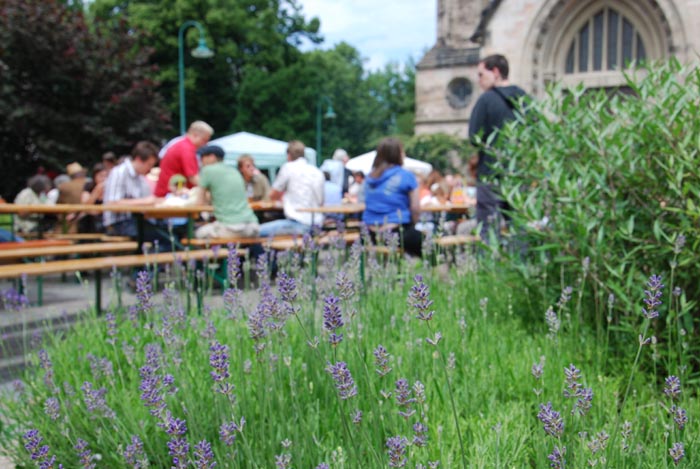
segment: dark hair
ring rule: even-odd
[[[41,174],[30,177],[27,182],[27,185],[34,193],[39,194],[42,192],[45,192],[51,189],[52,185],[50,178],[45,175]]]
[[[102,162],[106,161],[114,163],[116,162],[117,158],[115,153],[111,151],[108,151],[102,155]]]
[[[288,147],[287,152],[291,159],[294,160],[305,156],[305,145],[301,141],[297,140],[293,140],[288,143]]]
[[[104,164],[99,162],[95,164],[94,164],[92,168],[92,174],[93,176],[98,173],[105,170],[106,169]]]
[[[134,147],[131,152],[131,156],[145,162],[149,160],[152,157],[158,158],[158,147],[154,143],[147,141],[139,141]]]
[[[488,70],[498,69],[500,74],[503,79],[507,79],[509,72],[509,65],[507,59],[502,55],[498,54],[494,54],[486,57],[481,60],[480,63],[483,63],[485,68]]]
[[[382,140],[377,147],[376,154],[372,168],[371,176],[375,178],[381,176],[385,169],[391,166],[401,166],[403,163],[403,145],[398,139],[389,137]]]

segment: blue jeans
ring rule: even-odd
[[[174,249],[167,231],[167,224],[160,222],[152,223],[147,220],[143,220],[143,241],[152,243],[158,240],[159,248],[159,252],[170,252]],[[107,227],[107,234],[127,236],[135,240],[138,236],[137,221],[133,219],[123,220]],[[152,247],[151,251],[155,250]]]
[[[312,227],[294,220],[288,219],[280,219],[260,224],[259,236],[264,238],[279,235],[302,235],[310,232]]]

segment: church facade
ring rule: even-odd
[[[465,136],[471,109],[480,93],[476,71],[479,59],[494,53],[506,55],[510,65],[510,80],[535,96],[541,96],[549,82],[558,81],[568,85],[582,84],[591,88],[614,88],[624,83],[623,71],[631,62],[642,60],[659,60],[675,57],[685,63],[698,62],[700,54],[700,1],[694,0],[437,0],[437,42],[418,63],[416,77],[416,134],[441,132]]]

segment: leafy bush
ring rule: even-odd
[[[410,157],[425,161],[433,165],[434,168],[444,173],[458,173],[463,175],[467,173],[467,165],[469,158],[476,152],[471,146],[467,139],[445,134],[428,134],[426,135],[417,135],[411,138],[405,145],[406,154]]]
[[[597,90],[551,88],[544,99],[533,102],[527,115],[504,129],[498,156],[504,170],[501,181],[502,192],[513,208],[513,217],[521,236],[528,241],[531,254],[541,254],[540,268],[546,270],[551,278],[561,278],[570,283],[583,263],[588,263],[593,286],[591,316],[603,316],[608,295],[614,293],[622,310],[629,311],[633,303],[635,285],[650,274],[658,274],[683,288],[679,301],[684,302],[686,311],[694,309],[700,296],[700,287],[691,268],[679,274],[678,267],[696,265],[700,260],[700,227],[698,150],[700,146],[700,121],[696,118],[700,104],[700,70],[683,67],[676,60],[639,71],[627,77],[625,93]],[[686,315],[681,326],[690,333],[693,328],[692,319]]]

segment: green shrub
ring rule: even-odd
[[[432,164],[434,168],[444,173],[458,173],[464,175],[467,173],[467,163],[470,157],[476,152],[466,139],[451,135],[445,134],[431,134],[427,135],[418,135],[411,138],[405,145],[406,155]]]
[[[625,93],[596,90],[551,88],[544,99],[534,101],[526,115],[503,130],[498,157],[504,170],[501,181],[502,192],[513,208],[514,224],[528,243],[530,255],[540,255],[545,261],[542,266],[552,278],[562,278],[562,283],[571,284],[585,259],[590,262],[589,273],[593,288],[591,315],[603,316],[609,294],[614,294],[621,311],[630,311],[634,302],[633,289],[651,274],[661,275],[666,284],[680,285],[683,294],[677,301],[684,302],[686,312],[696,304],[700,293],[693,269],[677,270],[680,266],[697,264],[700,259],[698,232],[700,179],[697,156],[700,145],[700,121],[696,118],[700,101],[700,72],[672,61],[640,70],[627,78]],[[687,332],[692,329],[691,317],[684,317],[682,326]]]

